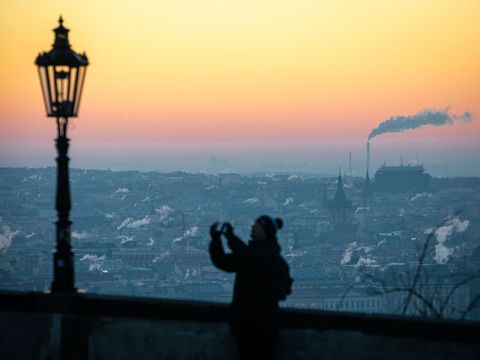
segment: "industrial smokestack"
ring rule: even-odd
[[[367,174],[368,176],[370,173],[370,143],[371,142],[367,141],[366,146],[366,158],[367,164],[366,168]]]
[[[352,177],[352,154],[353,153],[349,152],[349,176]]]

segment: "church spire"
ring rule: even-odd
[[[343,182],[341,174],[341,170],[339,168],[339,174],[337,180],[337,188],[334,197],[332,201],[332,205],[335,207],[342,207],[349,206],[350,204],[347,200],[345,193],[344,188]]]
[[[340,228],[334,231],[340,230],[344,226],[351,224],[352,201],[348,201],[345,193],[343,181],[340,170],[337,180],[337,186],[334,197],[330,202],[329,207],[330,218],[330,222],[334,227],[340,226]]]

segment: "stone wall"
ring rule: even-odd
[[[230,333],[226,320],[228,310],[225,306],[208,303],[158,301],[154,300],[76,295],[64,297],[41,294],[0,294],[0,330],[0,359],[7,359],[173,359],[236,359],[235,342]],[[465,323],[413,319],[391,318],[346,314],[284,310],[282,324],[276,344],[277,359],[474,359],[480,359],[480,324],[471,322]]]

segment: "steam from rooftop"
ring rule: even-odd
[[[420,111],[416,114],[411,116],[393,116],[382,122],[374,129],[371,132],[368,137],[368,140],[385,133],[389,133],[402,132],[407,130],[414,129],[428,125],[436,126],[451,125],[460,122],[470,122],[473,118],[472,113],[467,111],[460,115],[451,114],[448,107],[444,111],[439,111],[432,109],[427,109]]]
[[[6,250],[11,245],[13,237],[17,234],[20,232],[18,231],[12,231],[11,229],[2,218],[1,216],[0,218],[0,251]]]

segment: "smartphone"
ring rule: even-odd
[[[226,228],[227,228],[227,224],[228,223],[224,222],[221,227],[220,232],[221,234],[225,234]]]

